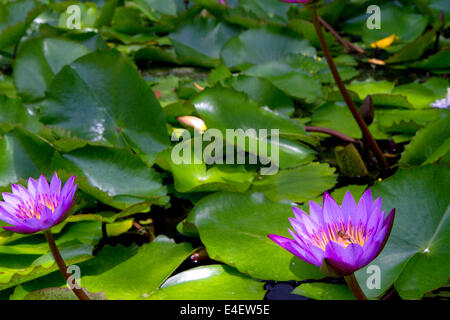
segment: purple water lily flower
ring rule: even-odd
[[[73,198],[78,185],[74,185],[75,177],[71,177],[61,190],[62,182],[55,173],[49,185],[45,177],[41,175],[37,182],[34,178],[29,178],[27,189],[19,185],[12,185],[12,193],[2,193],[4,201],[0,201],[0,220],[1,220],[13,226],[4,226],[3,228],[7,230],[23,234],[29,234],[49,229],[63,220],[74,204]]]
[[[272,234],[268,235],[270,239],[301,259],[311,264],[321,267],[321,271],[331,275],[346,276],[365,266],[378,256],[387,241],[394,221],[395,209],[385,218],[385,211],[381,211],[381,197],[372,202],[372,195],[369,188],[357,204],[348,190],[340,207],[328,193],[324,193],[323,208],[313,201],[309,202],[310,215],[294,206],[293,210],[296,218],[289,218],[294,231],[288,229],[294,239]]]

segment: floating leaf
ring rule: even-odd
[[[237,29],[225,23],[219,22],[214,19],[206,19],[200,18],[184,24],[169,36],[172,41],[177,54],[177,58],[184,63],[190,63],[201,66],[214,66],[218,64],[220,51],[225,43],[233,36],[237,34]]]
[[[319,282],[315,283],[305,283],[301,285],[294,289],[293,294],[297,294],[306,297],[318,300],[353,300],[355,299],[352,293],[346,284],[339,284],[323,283]]]
[[[37,132],[42,125],[27,109],[21,102],[19,99],[11,99],[4,95],[0,95],[0,123],[4,123],[6,122],[12,125],[15,124],[19,124],[28,130],[33,132]]]
[[[163,283],[193,251],[191,245],[185,242],[178,244],[164,236],[160,236],[152,242],[141,247],[134,246],[127,248],[121,246],[115,247],[106,247],[97,255],[96,259],[79,265],[81,270],[81,285],[91,292],[98,292],[103,291],[107,299],[112,300],[118,299],[125,300],[133,300],[146,298],[155,292]]]
[[[9,2],[6,4],[2,3],[0,10],[0,50],[17,44],[25,34],[27,29],[36,17],[45,10],[45,6],[39,5],[39,2],[32,0],[17,0],[19,1]]]
[[[271,233],[283,235],[288,237],[289,217],[293,216],[292,206],[286,203],[278,203],[268,200],[262,193],[242,194],[222,192],[208,196],[199,201],[189,215],[189,219],[194,222],[199,231],[200,237],[208,252],[209,257],[235,267],[241,272],[249,275],[257,279],[267,279],[283,281],[290,280],[301,280],[307,278],[321,278],[318,268],[304,262],[277,245],[266,236]]]
[[[446,112],[439,120],[433,122],[426,127],[417,132],[416,136],[412,140],[410,144],[406,146],[399,164],[404,167],[423,165],[434,163],[447,154],[450,149],[450,118]]]
[[[87,146],[84,148],[75,150],[56,157],[53,163],[55,170],[64,170],[79,177],[79,185],[80,189],[109,204],[120,209],[124,209],[128,206],[134,204],[147,200],[151,201],[166,196],[166,188],[162,184],[161,178],[153,169],[148,167],[140,158],[126,150],[121,149],[97,146]],[[98,194],[92,187],[96,188],[107,195]],[[87,183],[84,183],[84,177]]]
[[[161,108],[152,91],[129,62],[114,51],[98,51],[80,58],[70,65],[63,68],[55,77],[47,93],[47,97],[42,106],[41,119],[44,123],[65,128],[71,131],[73,135],[91,141],[120,146],[128,145],[141,155],[144,160],[150,164],[154,161],[156,154],[166,148],[168,144],[164,118]],[[67,86],[72,89],[67,92]]]
[[[450,253],[448,245],[450,238],[450,211],[448,195],[450,191],[450,173],[448,169],[434,165],[410,169],[401,169],[393,176],[381,182],[377,182],[372,189],[375,197],[382,197],[383,207],[387,210],[396,209],[396,215],[394,225],[389,239],[383,251],[369,266],[357,272],[356,275],[359,283],[364,284],[373,273],[365,270],[372,265],[379,266],[381,273],[381,289],[368,289],[365,285],[361,287],[369,297],[374,297],[384,292],[393,284],[400,296],[405,299],[420,299],[424,293],[440,287],[448,281],[450,266]]]
[[[70,288],[48,288],[47,289],[43,289],[32,292],[27,294],[22,300],[78,300],[77,296],[73,292]],[[98,293],[92,293],[88,292],[87,295],[90,300],[106,300],[106,298],[102,292]]]
[[[222,59],[227,67],[241,67],[263,63],[271,61],[275,61],[291,53],[314,55],[316,53],[314,48],[310,46],[307,40],[302,39],[295,35],[290,34],[273,27],[264,27],[266,28],[251,29],[241,33],[239,37],[232,37],[224,46],[221,55]]]
[[[281,170],[275,175],[262,177],[262,179],[255,181],[253,186],[254,190],[263,192],[267,197],[273,201],[279,201],[285,199],[297,202],[304,202],[314,198],[321,194],[325,191],[332,188],[336,183],[336,176],[333,171],[336,171],[327,164],[313,163],[298,167],[291,169]]]
[[[27,101],[43,98],[45,92],[53,79],[54,75],[60,71],[64,66],[71,63],[78,58],[90,52],[86,46],[73,41],[61,38],[47,38],[45,39],[31,39],[25,42],[21,45],[16,58],[14,66],[14,82],[21,97]]]
[[[187,270],[172,277],[167,280],[156,293],[149,297],[153,300],[262,300],[265,294],[265,290],[263,288],[264,284],[238,272],[235,269],[225,265],[212,265],[208,266],[203,266]]]
[[[12,182],[16,182],[20,179],[26,179],[29,177],[38,177],[40,174],[48,172],[55,152],[55,150],[41,139],[22,128],[18,127],[3,135],[0,141],[0,185],[5,186]]]

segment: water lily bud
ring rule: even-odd
[[[193,116],[182,116],[177,118],[178,121],[184,126],[190,128],[194,128],[192,129],[199,131],[197,132],[203,133],[207,128],[203,120],[197,117]]]
[[[359,111],[364,120],[368,126],[373,122],[374,116],[374,107],[371,95],[368,95],[365,99]]]

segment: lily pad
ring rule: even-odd
[[[366,295],[373,297],[380,295],[393,285],[403,299],[420,299],[424,293],[440,287],[448,281],[450,266],[450,251],[448,245],[450,238],[450,211],[448,195],[450,191],[450,173],[447,168],[434,165],[410,169],[401,169],[393,176],[381,182],[377,182],[372,189],[375,197],[382,197],[383,207],[389,210],[395,207],[396,213],[394,225],[389,239],[384,249],[379,256],[366,267],[356,273],[357,279]],[[366,270],[372,265],[379,266],[381,273],[381,285],[379,289],[368,289],[365,283],[372,273]]]
[[[118,247],[106,247],[97,255],[96,259],[79,265],[81,270],[81,285],[91,292],[98,292],[103,291],[107,299],[112,300],[116,299],[129,300],[143,299],[155,292],[163,283],[193,251],[191,245],[185,242],[178,245],[172,240],[164,236],[160,236],[152,242],[141,247],[133,246],[128,248],[120,246]]]
[[[316,283],[306,283],[301,285],[294,289],[293,294],[297,294],[306,297],[318,300],[355,300],[353,294],[346,284],[338,284],[324,283],[318,282]]]
[[[253,185],[253,190],[263,192],[267,197],[273,201],[279,201],[285,199],[297,202],[304,202],[314,198],[321,194],[325,191],[335,186],[337,177],[334,173],[335,170],[327,164],[312,163],[306,165],[297,167],[292,169],[281,170],[275,175],[262,177],[262,179],[255,181]]]
[[[185,23],[169,36],[177,53],[177,57],[181,62],[202,66],[214,66],[218,64],[220,56],[220,52],[223,46],[230,38],[238,33],[238,29],[227,24],[213,19],[207,19],[201,18]]]
[[[19,1],[10,2],[6,4],[2,3],[0,10],[0,50],[17,44],[25,34],[27,29],[36,17],[45,10],[45,7],[41,5],[38,1],[32,0],[17,0]]]
[[[53,164],[55,170],[64,170],[69,173],[78,175],[80,182],[80,189],[102,200],[105,200],[89,187],[93,187],[108,195],[105,202],[120,209],[124,209],[128,206],[134,204],[147,200],[151,201],[166,195],[166,188],[162,184],[161,178],[153,169],[148,167],[141,159],[127,150],[97,146],[87,146],[84,148],[75,150],[55,157]],[[112,202],[108,201],[111,196]],[[84,177],[87,183],[84,183]]]
[[[221,56],[224,63],[227,67],[243,67],[277,60],[291,53],[314,55],[316,52],[314,48],[310,46],[308,41],[288,32],[283,32],[279,29],[274,27],[265,27],[263,28],[247,30],[236,37],[231,38],[224,46],[222,50]]]
[[[31,39],[25,42],[21,45],[16,58],[14,66],[14,82],[21,97],[27,101],[43,98],[45,92],[49,86],[55,74],[59,72],[64,66],[70,63],[91,51],[85,46],[73,41],[61,38],[47,38],[45,39]]]
[[[262,193],[242,194],[222,192],[208,196],[199,201],[189,215],[189,219],[193,221],[199,232],[202,242],[205,246],[210,257],[215,260],[220,261],[237,268],[241,272],[257,279],[267,279],[283,281],[292,280],[303,280],[309,278],[323,278],[317,267],[310,265],[295,257],[269,239],[267,235],[273,233],[288,237],[289,217],[293,216],[292,207],[289,203],[279,203],[268,200]]]
[[[187,270],[168,279],[149,299],[154,300],[262,300],[265,294],[264,283],[253,279],[240,273],[235,269],[225,265],[208,265]]]
[[[55,76],[42,105],[41,120],[46,124],[71,130],[73,135],[90,141],[119,146],[128,145],[143,158],[145,162],[152,164],[157,154],[168,146],[168,142],[164,118],[161,107],[151,89],[127,60],[114,51],[99,51],[84,56],[73,63],[65,67]],[[67,91],[68,86],[71,90]]]
[[[447,154],[450,149],[450,116],[445,112],[440,119],[431,123],[426,127],[417,132],[416,136],[412,140],[410,144],[406,146],[399,164],[404,167],[423,165],[434,163]]]
[[[0,141],[0,186],[6,186],[12,182],[16,182],[21,179],[26,179],[29,177],[37,177],[43,173],[47,173],[50,167],[55,150],[40,138],[34,135],[23,128],[17,127],[3,135]]]
[[[29,110],[25,107],[19,99],[8,98],[8,97],[4,95],[0,95],[0,124],[6,122],[12,125],[17,124],[21,125],[28,130],[34,132],[38,131],[42,125],[33,114],[30,114]]]

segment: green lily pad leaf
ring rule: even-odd
[[[99,51],[84,56],[73,63],[63,68],[54,78],[46,95],[47,99],[43,102],[41,110],[41,120],[46,124],[64,128],[71,131],[73,135],[86,140],[119,146],[128,145],[143,158],[146,163],[153,164],[156,154],[168,146],[167,132],[161,107],[151,89],[139,75],[136,69],[124,58],[114,51]],[[71,90],[67,91],[68,86]]]
[[[23,105],[19,99],[8,98],[8,97],[4,95],[0,95],[0,124],[6,122],[10,123],[12,125],[16,124],[20,124],[26,129],[33,132],[37,132],[41,128],[42,124],[38,121],[36,117],[30,114],[26,107]]]
[[[78,300],[77,296],[75,295],[71,289],[67,288],[46,288],[29,293],[25,296],[23,300]],[[88,296],[90,300],[107,300],[103,292],[95,293],[87,292],[87,296]]]
[[[316,110],[311,117],[311,125],[315,126],[324,127],[336,130],[354,138],[361,138],[362,136],[361,131],[346,104],[342,102],[327,102]],[[374,125],[373,124],[370,128],[372,135],[377,139],[385,139],[389,137]],[[376,123],[377,119],[373,122]]]
[[[379,7],[382,14],[381,22],[382,26],[380,29],[371,29],[367,28],[366,21],[371,14],[366,14],[367,6],[363,6],[362,15],[353,18],[347,21],[344,26],[344,31],[349,31],[352,33],[360,34],[367,47],[372,43],[390,36],[394,34],[399,37],[398,41],[402,44],[389,49],[398,51],[400,49],[407,43],[415,40],[422,34],[426,27],[428,22],[427,17],[417,13],[415,11],[412,7],[405,7],[397,3],[389,3]]]
[[[172,159],[171,151],[165,152],[164,156],[169,164],[174,178],[174,187],[179,192],[194,192],[217,191],[227,191],[244,192],[249,188],[257,173],[248,171],[242,166],[234,166],[217,164],[212,167],[208,168],[205,162],[191,150],[191,163],[175,163]],[[194,139],[180,142],[180,146],[187,145],[190,150],[195,144]]]
[[[436,36],[436,29],[431,29],[421,36],[414,41],[405,46],[388,59],[387,58],[386,63],[398,63],[407,61],[416,60],[420,58],[431,43],[432,43]]]
[[[367,296],[372,297],[380,295],[393,285],[401,297],[405,299],[420,299],[424,293],[440,287],[448,281],[450,266],[450,252],[448,244],[450,240],[450,211],[448,195],[450,191],[450,173],[447,168],[435,165],[431,165],[410,169],[401,169],[393,176],[381,182],[377,182],[372,189],[375,197],[382,197],[385,210],[396,209],[396,215],[394,225],[389,240],[380,255],[365,268],[357,272],[356,276],[360,284],[365,284],[373,272],[367,272],[367,268],[374,265],[379,267],[381,272],[381,284],[379,289],[369,289],[364,285],[360,285]]]
[[[142,11],[150,20],[157,21],[160,19],[163,14],[175,16],[177,15],[177,8],[175,0],[132,0]]]
[[[288,23],[288,27],[292,30],[300,34],[311,43],[314,47],[318,48],[320,47],[320,43],[315,30],[313,23],[307,20],[301,19],[290,19]],[[337,43],[336,39],[329,33],[325,31],[324,36],[329,48]]]
[[[175,51],[173,47],[148,46],[138,50],[134,55],[135,59],[138,60],[147,59],[153,61],[165,62],[168,63],[178,65],[182,64],[178,59],[176,55]]]
[[[380,81],[374,81],[373,79],[369,79],[364,81],[351,81],[353,82],[345,87],[350,90],[356,93],[360,100],[362,101],[369,95],[379,94],[383,94],[383,93],[387,94],[391,93],[394,88],[395,84],[394,82],[384,80]]]
[[[292,294],[297,294],[306,297],[318,300],[355,300],[353,294],[346,284],[334,284],[328,283],[314,282],[312,283],[306,283],[302,284],[293,290]]]
[[[71,246],[75,242],[92,245],[96,245],[100,240],[102,231],[101,224],[97,221],[86,221],[75,223],[69,223],[65,221],[52,228],[52,232],[55,237],[55,241],[58,247],[62,248],[66,246]],[[5,235],[9,233],[11,235],[10,239],[5,239],[0,247],[0,252],[6,254],[24,254],[39,255],[49,253],[48,244],[40,233],[36,234],[26,235],[17,234],[3,230]]]
[[[293,97],[298,99],[303,100],[308,103],[312,103],[317,100],[323,95],[323,91],[319,80],[314,78],[311,74],[303,73],[292,73],[282,76],[275,76],[270,78],[271,82],[278,88],[283,91],[287,94]]]
[[[398,133],[400,132],[410,134],[415,134],[417,130],[423,128],[426,124],[439,118],[442,111],[435,109],[409,110],[396,109],[392,110],[377,110],[376,115],[376,122],[380,128],[384,131],[388,133]]]
[[[39,2],[32,0],[17,0],[19,1],[9,2],[0,6],[0,50],[15,45],[25,34],[27,29],[36,17],[46,9]]]
[[[265,27],[263,28],[247,30],[236,37],[231,38],[224,46],[222,50],[221,56],[224,63],[227,67],[242,67],[254,65],[277,60],[291,53],[298,54],[305,54],[313,56],[317,53],[314,48],[310,46],[308,41],[300,38],[297,35],[284,32],[277,28],[273,27]]]
[[[119,0],[111,0],[107,2],[106,2],[104,6],[102,7],[99,15],[95,23],[95,28],[99,29],[104,26],[108,26],[111,25],[112,20],[114,16],[114,14],[119,2]]]
[[[325,191],[332,188],[336,183],[337,177],[334,173],[335,169],[326,164],[316,163],[312,163],[291,169],[280,170],[276,175],[262,177],[262,179],[255,181],[253,185],[254,190],[263,192],[267,197],[273,201],[279,201],[285,199],[297,202],[304,202],[314,198],[321,194]]]
[[[259,17],[265,20],[280,23],[286,23],[287,19],[286,15],[291,5],[280,1],[264,0],[239,0],[239,6],[248,11],[254,13]]]
[[[292,54],[275,61],[271,61],[253,66],[246,70],[244,74],[269,80],[279,89],[292,97],[303,100],[310,103],[323,98],[324,95],[321,83],[329,83],[334,82],[331,72],[325,60],[320,58],[313,57],[306,55],[296,55]],[[337,67],[340,74],[343,80],[348,80],[359,74],[346,60],[344,55],[341,59],[336,59]]]
[[[120,246],[116,247],[107,246],[103,250],[99,252],[95,259],[79,265],[81,272],[81,285],[91,292],[98,292],[103,291],[107,299],[112,300],[120,299],[123,300],[133,300],[146,298],[156,291],[164,282],[193,251],[191,245],[185,242],[177,244],[172,240],[164,236],[159,236],[149,244],[145,244],[141,247],[133,246],[128,248]]]
[[[107,35],[118,39],[125,43],[133,42],[135,43],[133,36],[146,32],[148,27],[147,23],[142,15],[142,11],[138,8],[129,6],[123,7],[118,6],[114,12],[111,22],[111,30],[105,31],[106,28],[102,28],[102,33],[106,33]],[[152,37],[154,36],[152,33]]]
[[[177,54],[177,58],[184,63],[202,66],[211,67],[215,66],[219,63],[220,53],[223,46],[231,37],[236,35],[238,31],[236,28],[214,19],[207,19],[201,18],[187,22],[182,25],[174,32],[169,35]]]
[[[7,186],[12,182],[16,182],[22,179],[26,179],[29,177],[38,177],[40,174],[48,172],[55,152],[56,151],[41,139],[22,128],[17,127],[2,136],[0,140],[0,186]]]
[[[392,93],[406,96],[415,109],[420,109],[425,108],[429,108],[431,103],[432,103],[439,99],[445,98],[449,84],[448,79],[434,77],[429,79],[423,83],[415,82],[399,86],[394,89]]]
[[[141,159],[127,150],[121,149],[98,146],[86,146],[85,148],[79,149],[56,156],[53,163],[54,170],[64,170],[68,173],[72,174],[76,174],[79,180],[79,188],[85,192],[110,205],[124,210],[127,206],[147,200],[151,202],[166,195],[166,188],[162,184],[162,179],[153,169],[148,167]],[[102,192],[99,194],[96,188]]]
[[[257,279],[267,279],[283,281],[292,280],[304,280],[305,278],[322,277],[317,267],[310,265],[295,257],[272,241],[266,235],[271,234],[277,234],[289,237],[288,227],[290,227],[288,218],[293,216],[292,205],[285,203],[278,203],[268,200],[262,193],[244,194],[222,192],[207,196],[200,200],[189,214],[188,219],[194,223],[198,230],[201,239],[207,250],[208,254],[212,259],[223,262],[236,268],[241,272]]]
[[[187,270],[172,277],[167,280],[156,293],[152,294],[150,300],[262,300],[265,294],[264,283],[253,279],[240,273],[235,269],[225,265],[208,265]]]
[[[316,152],[304,144],[303,143],[287,139],[287,138],[280,137],[278,145],[279,147],[279,169],[285,169],[292,168],[309,163],[316,159]]]
[[[128,231],[133,225],[134,218],[129,218],[131,219],[122,220],[117,222],[106,224],[106,233],[108,237],[113,237],[118,236]]]
[[[20,47],[13,67],[14,73],[14,82],[20,95],[25,101],[29,101],[43,98],[46,90],[49,86],[55,74],[59,72],[64,66],[71,63],[80,57],[90,52],[86,46],[70,40],[59,38],[47,38],[43,39],[31,39],[23,43]]]
[[[415,62],[412,66],[412,67],[417,68],[421,68],[430,70],[434,71],[438,70],[444,72],[449,70],[450,68],[450,50],[446,50],[444,49],[435,54],[430,56],[426,59],[424,59],[420,61]]]
[[[259,107],[254,101],[250,101],[246,95],[229,88],[208,88],[192,100],[192,102],[201,118],[205,123],[208,128],[217,128],[226,134],[226,129],[243,129],[244,131],[248,129],[268,129],[279,129],[279,134],[300,137],[305,136],[304,127],[297,122],[268,109]]]
[[[293,100],[289,96],[279,89],[272,85],[270,81],[260,78],[241,75],[241,76],[233,78],[232,86],[239,91],[245,92],[250,99],[257,101],[259,105],[266,106],[283,114],[288,116],[294,112]]]
[[[240,138],[234,139],[234,143],[239,149],[255,154],[251,149],[251,145],[257,145],[267,144],[267,154],[258,153],[259,158],[270,159],[275,166],[284,168],[293,166],[311,161],[314,153],[303,145],[294,141],[289,141],[286,136],[310,142],[314,145],[315,141],[305,133],[304,128],[301,124],[283,115],[268,108],[262,108],[254,101],[249,99],[244,93],[238,92],[230,88],[213,88],[205,90],[192,100],[197,112],[203,120],[208,128],[214,128],[220,130],[227,143],[231,143],[231,137],[227,140],[227,131],[234,129],[233,133]],[[272,152],[272,148],[278,146],[279,150],[279,159]],[[280,136],[277,143],[275,138],[269,136],[271,135]]]
[[[450,149],[450,116],[445,112],[440,119],[431,123],[426,127],[417,132],[416,136],[412,140],[410,144],[406,146],[399,163],[403,167],[425,165],[433,163],[446,155]]]
[[[6,95],[7,97],[12,99],[17,98],[17,92],[15,86],[14,86],[12,77],[7,75],[2,74],[1,76],[0,74],[0,95]]]
[[[42,256],[30,255],[2,255],[0,263],[0,290],[6,289],[25,282],[41,277],[59,269],[54,261],[52,254],[49,253]],[[77,245],[70,246],[60,249],[60,252],[67,265],[77,264],[92,258],[92,254],[93,246],[88,244],[75,244]]]

